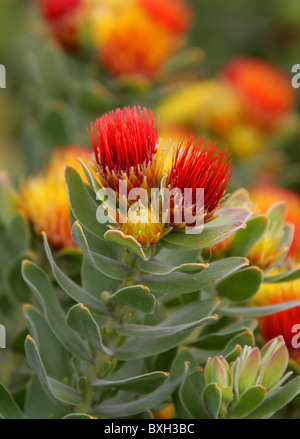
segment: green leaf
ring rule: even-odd
[[[221,408],[222,398],[222,392],[219,386],[215,383],[209,383],[205,388],[203,394],[203,398],[205,406],[208,412],[212,418],[217,419]]]
[[[107,225],[98,222],[96,216],[97,209],[102,207],[96,203],[96,194],[94,199],[87,187],[83,182],[78,172],[72,166],[66,166],[65,171],[65,176],[70,206],[73,214],[78,221],[91,232],[102,239],[104,234],[107,230]]]
[[[200,336],[197,340],[190,342],[190,345],[196,347],[200,349],[211,350],[219,350],[219,349],[223,350],[226,346],[233,338],[245,333],[245,330],[248,331],[253,327],[254,327],[258,324],[251,320],[245,321],[235,322],[221,329],[217,332],[211,334]]]
[[[229,256],[241,256],[246,257],[254,246],[262,237],[266,231],[268,227],[269,220],[267,215],[260,215],[250,219],[246,224],[247,228],[239,230],[235,233],[229,248],[228,251]]]
[[[173,273],[166,275],[156,276],[150,275],[142,279],[141,282],[150,288],[152,292],[157,292],[175,294],[181,294],[194,292],[208,287],[224,277],[249,264],[248,260],[244,258],[232,257],[211,263],[209,266],[199,273],[195,274],[177,273]]]
[[[28,323],[31,335],[35,339],[39,349],[40,355],[46,370],[47,374],[59,380],[69,377],[71,372],[69,367],[70,357],[68,353],[60,342],[53,333],[48,323],[42,314],[30,304],[24,304],[23,309],[24,315]]]
[[[42,362],[35,342],[31,336],[27,336],[25,343],[25,351],[28,363],[33,370],[37,375],[40,381],[40,382],[47,394],[52,395],[54,398],[69,404],[76,405],[81,404],[83,400],[82,396],[74,389],[63,384],[54,379],[47,376],[45,369]]]
[[[225,356],[231,352],[238,345],[242,347],[246,345],[254,347],[255,345],[255,340],[253,332],[251,328],[247,328],[242,332],[231,339],[227,344],[224,349],[224,356]]]
[[[80,163],[83,169],[85,175],[90,187],[94,189],[95,195],[101,187],[100,185],[89,168],[84,161],[80,158],[78,158],[78,160]]]
[[[247,300],[251,298],[258,290],[263,280],[263,273],[261,269],[257,267],[248,267],[239,271],[228,276],[219,282],[216,287],[216,291],[223,296],[233,301],[237,301],[238,302]]]
[[[185,330],[168,336],[153,338],[129,338],[116,353],[116,357],[120,360],[127,360],[141,358],[151,356],[168,350],[176,346],[177,346],[189,337],[193,331],[193,329]]]
[[[117,261],[107,257],[93,252],[89,250],[88,242],[85,236],[82,228],[78,221],[73,224],[72,231],[72,236],[74,240],[78,245],[81,249],[84,255],[93,266],[104,275],[110,278],[120,280],[128,279],[132,276],[132,272],[123,264]]]
[[[88,420],[92,419],[96,419],[91,416],[87,414],[81,413],[72,413],[74,414],[70,414],[63,417],[62,419],[90,419]]]
[[[144,337],[138,338],[129,338],[126,342],[116,354],[119,359],[132,359],[146,357],[166,351],[176,346],[187,338],[193,331],[193,329],[181,329],[181,332],[173,333],[170,335],[154,338],[148,338]],[[210,315],[216,307],[217,303],[215,299],[208,299],[208,300],[191,303],[182,308],[160,324],[160,327],[166,327],[188,324],[192,321],[197,319],[197,321]]]
[[[16,403],[11,395],[8,391],[4,386],[0,384],[0,415],[5,419],[23,419],[24,417],[23,413],[22,412]]]
[[[192,370],[198,367],[198,363],[191,351],[186,347],[182,347],[180,351],[177,355],[172,365],[170,373],[170,380],[173,381],[177,379],[183,375],[186,371],[185,363],[189,363]]]
[[[288,206],[286,201],[281,201],[280,202],[274,203],[269,209],[267,213],[267,215],[270,221],[269,226],[269,230],[273,231],[274,235],[278,233],[279,233],[283,226],[286,218]]]
[[[228,307],[221,308],[218,312],[223,315],[232,316],[242,316],[250,318],[253,318],[265,316],[289,309],[300,306],[300,300],[295,300],[293,301],[284,302],[274,305],[265,306],[257,307],[234,307],[226,308]]]
[[[58,419],[65,415],[66,411],[65,404],[60,401],[49,398],[49,391],[46,392],[40,383],[38,378],[35,373],[31,378],[26,390],[25,408],[24,409],[26,418],[33,419],[51,419],[53,418]]]
[[[21,302],[26,302],[30,300],[31,293],[22,276],[21,271],[22,261],[25,259],[33,260],[34,256],[33,252],[26,252],[17,255],[9,265],[7,273],[7,278],[9,285],[11,291],[15,298]]]
[[[115,301],[120,302],[129,306],[135,309],[141,310],[146,313],[152,314],[154,312],[156,301],[155,296],[150,292],[149,288],[142,285],[135,285],[133,286],[126,287],[119,290],[115,293],[107,298],[107,301]]]
[[[209,264],[193,263],[185,263],[178,266],[174,266],[167,264],[165,264],[159,261],[154,259],[150,259],[149,261],[144,261],[139,259],[137,262],[137,266],[141,271],[157,275],[165,275],[170,274],[174,272],[191,273],[195,274],[200,272],[209,266]]]
[[[184,324],[173,326],[167,326],[167,327],[159,325],[154,326],[134,325],[129,325],[123,328],[117,328],[117,332],[121,335],[139,337],[165,337],[171,335],[173,335],[186,330],[193,329],[206,323],[210,320],[216,320],[218,316],[209,316],[202,319],[192,322]]]
[[[119,283],[118,281],[110,279],[103,275],[95,268],[84,258],[82,262],[81,269],[81,276],[82,286],[84,290],[97,298],[101,297],[101,293],[104,291],[114,291],[118,289]],[[86,305],[92,309],[95,309],[87,304]],[[77,302],[82,302],[81,300]]]
[[[199,301],[192,302],[182,307],[182,306],[174,313],[168,318],[162,321],[159,325],[166,327],[179,325],[187,323],[201,319],[211,315],[218,305],[219,301],[215,298],[211,298]]]
[[[108,354],[108,355],[112,355],[112,351],[104,346],[102,340],[100,330],[96,322],[87,307],[82,304],[75,304],[69,311],[67,317],[67,321],[69,326],[75,331],[90,342],[92,346]]]
[[[216,219],[204,225],[204,230],[199,234],[187,234],[184,232],[177,232],[175,231],[166,235],[163,239],[164,242],[174,248],[178,246],[194,248],[204,248],[220,242],[238,230],[246,227],[245,222],[251,214],[251,210],[244,208],[227,208],[219,211]]]
[[[205,411],[200,398],[201,393],[201,389],[195,387],[191,379],[190,372],[190,365],[187,361],[185,364],[185,377],[181,384],[179,392],[179,396],[182,403],[185,408],[191,415],[195,419],[200,419],[205,418]]]
[[[179,249],[169,249],[162,247],[159,240],[156,246],[157,253],[155,255],[155,260],[162,262],[166,264],[170,264],[173,266],[177,266],[183,264],[192,263],[196,263],[198,260],[200,252],[198,249],[194,250],[189,249],[185,250],[181,249],[181,251],[176,251]]]
[[[299,267],[292,270],[286,271],[283,272],[275,275],[267,276],[264,279],[264,283],[270,283],[289,282],[300,278],[300,267]]]
[[[24,279],[31,289],[41,304],[45,315],[52,330],[57,337],[65,347],[69,351],[80,358],[85,360],[90,359],[90,354],[88,348],[78,335],[70,329],[66,322],[65,317],[58,301],[54,294],[50,281],[46,274],[38,267],[34,264],[28,261],[24,261],[22,267],[22,271]]]
[[[143,248],[133,236],[129,235],[125,235],[122,231],[118,230],[109,230],[104,234],[105,239],[111,242],[126,248],[137,255],[144,260],[148,260],[150,257],[152,252],[152,248],[150,246],[146,249]]]
[[[298,395],[300,391],[300,377],[297,377],[291,381],[287,384],[281,389],[267,398],[261,406],[254,410],[251,414],[247,416],[247,419],[266,419],[271,417],[275,413],[279,410],[286,405]]]
[[[43,237],[45,250],[55,278],[57,282],[61,287],[72,299],[76,301],[84,304],[92,309],[95,309],[99,311],[106,311],[101,301],[90,294],[85,290],[78,285],[65,274],[58,266],[54,260],[48,243],[47,238],[45,233],[43,233]]]
[[[182,378],[180,378],[177,380],[172,382],[172,383],[168,380],[159,388],[151,394],[133,401],[120,404],[106,405],[101,405],[95,409],[95,413],[100,416],[104,416],[108,418],[131,416],[142,412],[143,411],[153,408],[167,400],[167,399],[176,389],[179,385]]]
[[[139,394],[148,394],[153,392],[165,382],[168,378],[169,374],[165,372],[154,372],[134,377],[122,380],[114,381],[108,381],[100,379],[97,379],[92,382],[92,385],[96,387],[112,387],[117,388],[122,390]]]
[[[266,393],[266,389],[260,385],[250,387],[250,388],[243,393],[239,401],[230,413],[230,417],[235,419],[242,418],[248,415],[261,405],[264,400]]]
[[[228,198],[226,198],[225,206],[226,208],[235,207],[243,207],[252,210],[253,202],[252,204],[251,198],[249,193],[246,189],[242,188],[239,188],[231,194],[230,194]]]

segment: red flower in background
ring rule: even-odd
[[[259,318],[259,326],[266,341],[268,341],[276,337],[281,335],[283,336],[291,357],[296,360],[300,361],[300,349],[293,346],[292,340],[296,333],[292,331],[293,326],[300,323],[300,307],[298,306],[293,308],[270,315]],[[295,280],[295,281],[271,284],[262,284],[254,299],[255,304],[261,306],[273,305],[281,303],[300,299],[300,279]]]
[[[61,18],[65,15],[73,11],[81,5],[82,0],[39,0],[41,8],[43,15],[47,20],[52,21],[57,20]]]
[[[140,8],[134,7],[126,10],[120,16],[110,20],[104,33],[103,41],[99,48],[100,58],[102,63],[112,75],[116,76],[129,75],[141,75],[151,79],[156,76],[165,62],[176,49],[176,45],[172,36],[169,31],[158,22],[154,20],[144,11]]]
[[[223,79],[231,85],[236,91],[241,99],[249,118],[263,130],[271,130],[277,127],[280,122],[293,108],[295,95],[289,76],[275,66],[262,60],[251,58],[242,58],[232,59],[225,67],[221,75]]]
[[[165,27],[171,32],[175,34],[182,34],[187,31],[192,22],[193,18],[193,11],[191,7],[186,0],[138,0],[138,5],[142,8],[155,20],[160,23]]]
[[[78,41],[78,10],[82,4],[82,0],[39,0],[41,12],[49,27],[52,34],[66,49],[72,50],[77,49],[79,44]]]

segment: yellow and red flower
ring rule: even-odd
[[[242,107],[239,99],[229,86],[217,80],[206,80],[193,83],[187,86],[168,97],[162,102],[158,109],[162,119],[162,124],[167,125],[175,125],[196,130],[200,128],[205,129],[215,134],[222,136],[230,132],[241,121],[242,115]]]
[[[197,188],[204,189],[204,209],[202,213],[205,222],[211,219],[222,199],[232,172],[230,168],[230,161],[225,151],[216,150],[216,145],[209,142],[203,147],[204,138],[195,142],[193,137],[185,141],[180,141],[176,147],[171,142],[165,145],[157,141],[158,135],[151,110],[143,109],[139,107],[127,108],[112,111],[98,119],[91,127],[90,135],[95,155],[95,165],[102,188],[111,188],[116,194],[119,203],[119,180],[127,181],[127,196],[131,189],[138,188],[146,189],[147,197],[147,204],[140,200],[138,214],[132,207],[133,203],[127,201],[128,216],[129,222],[124,222],[122,216],[118,213],[117,220],[121,231],[132,236],[142,245],[153,244],[170,231],[172,227],[185,227],[185,222],[176,222],[175,210],[179,209],[174,201],[169,207],[171,213],[169,222],[164,221],[161,211],[162,205],[155,213],[157,221],[153,222],[148,206],[152,204],[152,189],[157,188],[179,189],[183,193],[185,189],[192,189],[192,198],[188,200],[183,197],[182,208],[188,206],[193,213],[196,209],[195,192]],[[134,221],[130,221],[130,215],[134,216]]]
[[[120,16],[111,17],[106,24],[105,33],[100,28],[102,43],[99,49],[100,57],[102,63],[112,75],[116,76],[131,75],[141,75],[151,79],[156,76],[165,62],[174,50],[174,44],[173,39],[169,32],[160,23],[156,22],[146,13],[141,8],[133,7],[122,12]]]
[[[266,341],[268,341],[276,337],[281,335],[283,336],[291,358],[298,361],[300,360],[300,349],[295,348],[292,343],[292,340],[295,334],[292,329],[295,324],[299,324],[300,320],[300,306],[298,306],[290,309],[259,318],[259,326]],[[300,278],[294,281],[270,284],[265,283],[261,285],[260,289],[254,298],[254,303],[259,306],[275,305],[281,303],[300,299]]]
[[[244,105],[246,113],[251,121],[257,125],[260,129],[268,131],[278,127],[283,118],[291,112],[293,108],[295,99],[295,94],[291,84],[290,78],[282,71],[275,66],[262,60],[244,57],[232,59],[225,67],[221,75],[224,80],[236,91]]]
[[[190,26],[192,22],[193,18],[193,11],[191,7],[186,0],[137,0],[138,5],[142,8],[156,21],[160,23],[170,31],[176,35],[180,35],[186,32]]]
[[[35,176],[27,181],[22,185],[18,199],[19,210],[32,222],[35,231],[39,236],[44,230],[51,245],[56,248],[77,247],[71,236],[70,213],[67,191],[65,186],[64,177],[64,167],[66,164],[74,166],[84,180],[84,174],[82,168],[77,159],[79,156],[87,161],[90,157],[91,151],[85,148],[77,146],[71,146],[64,148],[58,148],[54,151],[53,156],[46,173]]]
[[[79,41],[78,40],[79,16],[80,9],[82,5],[82,0],[39,0],[40,8],[42,14],[52,34],[66,49],[73,50],[78,48]]]
[[[270,184],[262,184],[254,187],[250,190],[251,198],[257,210],[258,210],[262,213],[266,213],[271,205],[280,201],[286,201],[288,205],[286,221],[294,224],[295,226],[294,237],[288,256],[296,261],[300,261],[300,196],[293,191]]]

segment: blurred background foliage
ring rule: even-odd
[[[85,128],[105,111],[119,106],[137,104],[149,106],[155,109],[166,95],[175,90],[185,81],[214,77],[231,58],[238,55],[255,56],[272,62],[290,73],[293,65],[299,62],[300,30],[299,26],[300,6],[298,0],[277,0],[271,1],[235,0],[228,2],[218,1],[190,0],[197,14],[187,38],[186,47],[172,59],[153,85],[131,83],[125,84],[107,75],[100,67],[95,56],[91,56],[88,50],[75,55],[65,52],[49,38],[45,30],[35,1],[2,0],[0,7],[0,63],[5,65],[7,73],[7,88],[0,91],[0,168],[8,169],[16,180],[20,175],[39,170],[46,164],[53,146],[69,144],[90,145]],[[299,190],[299,127],[297,135],[285,136],[284,141],[278,140],[273,145],[273,155],[266,160],[274,163],[279,184]],[[253,168],[259,165],[255,157],[249,157],[246,163],[238,168],[232,181],[232,186],[248,185],[253,177]],[[298,105],[299,109],[299,93],[297,93]]]

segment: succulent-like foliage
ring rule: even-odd
[[[274,409],[278,410],[280,407],[280,393],[285,391],[281,387],[290,375],[290,372],[283,376],[288,364],[288,353],[283,338],[281,337],[269,342],[261,351],[256,347],[253,348],[246,345],[242,348],[238,344],[235,349],[238,356],[230,364],[223,356],[219,357],[209,358],[206,364],[204,373],[206,386],[203,391],[203,399],[205,407],[209,414],[215,418],[219,417],[223,418],[268,417]],[[282,401],[282,407],[286,402]]]
[[[266,231],[269,219],[261,221],[261,216],[253,216],[249,195],[245,190],[238,190],[217,206],[199,234],[186,234],[182,228],[174,228],[155,242],[143,244],[134,237],[113,226],[99,222],[97,218],[106,212],[108,203],[97,196],[100,184],[111,182],[103,178],[110,171],[108,160],[100,167],[109,152],[104,147],[97,163],[98,176],[81,160],[84,177],[72,165],[65,168],[65,179],[69,201],[72,238],[78,248],[65,252],[51,250],[47,235],[43,233],[44,250],[38,249],[38,257],[22,255],[22,278],[18,277],[18,291],[27,288],[27,301],[22,309],[28,328],[23,333],[27,363],[24,391],[26,397],[21,402],[4,387],[0,387],[0,415],[4,418],[94,418],[160,417],[160,413],[170,413],[176,418],[240,418],[244,417],[263,418],[270,417],[300,392],[300,377],[290,380],[290,374],[284,375],[289,355],[281,337],[273,340],[261,350],[255,346],[254,333],[258,323],[253,318],[269,315],[300,305],[300,301],[249,307],[248,302],[264,283],[273,277],[245,257]],[[135,138],[129,148],[138,148],[139,154],[149,149],[149,160],[158,152],[150,148],[156,135],[143,137],[153,120],[135,108],[130,122]],[[230,253],[220,260],[207,257],[207,250],[230,238]],[[284,216],[281,209],[273,210],[270,219],[279,230],[284,222]],[[216,166],[218,177],[229,169],[227,160],[220,154]],[[8,212],[9,188],[4,178],[1,202]],[[124,113],[120,113],[121,123],[118,142],[131,130],[124,127]],[[132,176],[140,165],[134,162],[122,174]],[[2,214],[3,227],[9,227],[15,217]],[[206,161],[213,160],[215,150],[202,149]],[[147,165],[148,155],[139,156],[129,149],[128,157],[132,154]],[[300,271],[286,272],[277,282],[289,276],[298,277]],[[101,142],[116,141],[113,137],[102,134]],[[112,171],[114,181],[120,171],[115,167]],[[142,126],[136,123],[135,116],[143,118]],[[216,190],[213,179],[211,191]],[[30,295],[29,290],[34,294],[35,302]],[[200,160],[201,152],[194,157]],[[209,191],[209,178],[206,182]]]

